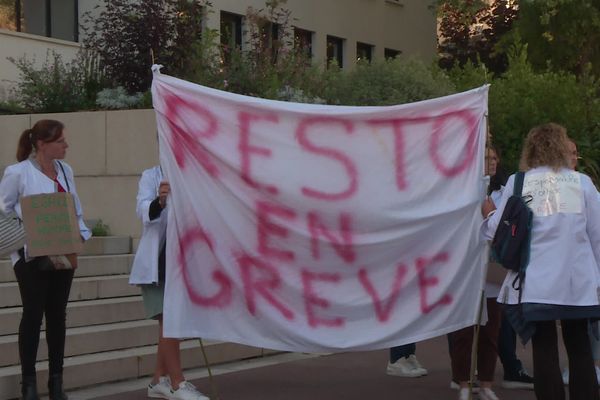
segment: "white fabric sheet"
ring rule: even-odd
[[[418,341],[450,332],[475,323],[485,270],[484,245],[478,236],[483,185],[483,156],[488,87],[482,87],[469,92],[423,102],[390,107],[345,107],[279,102],[226,93],[155,73],[152,90],[159,131],[160,161],[171,188],[167,242],[167,268],[164,321],[164,332],[166,337],[198,337],[236,342],[274,349],[311,352],[377,349]]]

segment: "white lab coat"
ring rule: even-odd
[[[21,218],[23,218],[19,201],[21,197],[31,195],[56,192],[55,182],[38,169],[29,158],[23,161],[9,166],[5,169],[3,178],[0,184],[0,206],[4,212],[14,212]],[[91,232],[85,224],[83,220],[83,214],[81,204],[76,190],[72,168],[67,163],[60,161],[64,169],[65,177],[62,170],[58,164],[59,161],[54,161],[57,174],[57,179],[63,188],[71,193],[74,199],[75,211],[77,217],[81,237],[85,240],[91,238]],[[20,257],[17,252],[11,254],[12,263],[14,266]]]
[[[595,186],[588,176],[575,172],[580,175],[581,187],[581,213],[566,213],[560,212],[546,216],[533,216],[533,222],[529,264],[526,270],[526,275],[521,302],[526,303],[535,303],[578,306],[591,306],[599,304],[600,286],[600,204]],[[498,209],[482,226],[482,234],[485,239],[491,240],[501,219],[502,213],[508,199],[513,194],[514,175],[512,175],[504,188]],[[512,283],[516,276],[516,272],[508,272],[498,297],[498,302],[517,305],[519,292],[512,287]],[[552,172],[549,167],[537,167],[525,174]],[[561,173],[574,173],[565,168]]]
[[[149,218],[149,210],[151,202],[157,198],[160,183],[163,179],[163,175],[160,167],[157,166],[144,171],[140,180],[137,198],[137,204],[136,211],[143,224],[143,230],[141,238],[134,260],[129,282],[131,284],[148,284],[157,283],[159,279],[158,274],[158,269],[159,251],[165,239],[167,224],[167,209],[163,210],[158,218],[151,221]]]

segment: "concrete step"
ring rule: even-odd
[[[133,296],[129,297],[91,300],[72,302],[67,305],[67,327],[75,327],[104,324],[145,319],[142,300],[141,296]],[[9,335],[17,333],[21,315],[21,307],[0,308],[0,335]]]
[[[72,301],[87,300],[118,297],[131,296],[140,294],[140,289],[136,286],[128,285],[129,275],[110,275],[108,276],[84,277],[78,277],[74,278],[71,289],[69,300]],[[17,281],[0,283],[0,307],[13,307],[22,305]]]
[[[75,277],[91,276],[110,275],[129,274],[134,256],[133,254],[121,254],[117,255],[87,256],[79,256],[79,266],[75,273]],[[5,282],[15,282],[15,276],[10,259],[0,260],[0,283]]]
[[[72,356],[96,353],[156,344],[158,339],[158,322],[153,320],[138,320],[108,324],[71,328],[67,329],[65,355]],[[19,364],[18,343],[18,334],[0,336],[0,367]],[[47,360],[47,347],[45,339],[45,332],[42,332],[38,352],[38,361]]]
[[[80,255],[104,255],[127,254],[131,252],[132,248],[132,242],[131,237],[125,236],[114,236],[98,237],[94,236],[85,242],[83,251]]]
[[[85,242],[83,250],[80,255],[84,256],[89,255],[104,255],[127,254],[132,252],[132,246],[133,242],[131,237],[127,236],[108,236],[102,237],[94,236]],[[7,256],[2,256],[0,260],[6,260],[10,258]]]
[[[121,350],[66,358],[64,368],[64,384],[66,389],[79,388],[104,383],[149,376],[154,370],[157,346],[151,345],[125,350]],[[236,360],[259,357],[265,354],[273,354],[277,352],[238,344],[221,342],[205,342],[206,355],[211,365],[215,365]],[[18,398],[20,389],[20,366],[10,366],[0,368],[0,400]],[[186,340],[181,343],[181,364],[184,369],[206,366],[198,340]],[[47,371],[47,361],[37,363],[38,387],[41,393],[46,393]]]

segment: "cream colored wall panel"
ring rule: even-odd
[[[44,119],[56,119],[62,122],[65,126],[65,135],[69,146],[65,160],[72,166],[76,176],[85,175],[102,175],[106,173],[106,129],[105,112],[99,111],[97,112],[85,112],[50,114],[34,114],[31,121],[32,125],[39,120]]]
[[[79,44],[62,40],[49,38],[23,33],[9,31],[4,29],[0,29],[0,100],[5,100],[10,97],[12,97],[10,91],[14,84],[19,78],[19,71],[16,66],[6,58],[10,57],[18,59],[26,55],[29,60],[35,59],[35,65],[40,66],[44,63],[48,51],[53,50],[62,55],[65,61],[71,60],[76,54],[79,48]]]
[[[103,177],[80,177],[76,178],[77,189],[81,200],[85,219],[102,219],[103,223],[109,225],[111,233],[115,235],[127,235],[137,238],[141,233],[141,223],[136,215],[136,199],[138,188],[139,176],[105,176]]]
[[[383,43],[386,47],[402,51],[404,55],[412,55],[420,57],[427,60],[437,57],[437,20],[435,16],[435,11],[426,6],[425,2],[421,0],[402,0],[403,6],[387,3],[386,8],[390,11],[398,9],[403,13],[408,17],[399,20],[394,12],[385,12],[382,16],[382,26],[389,27],[395,36],[386,36]]]
[[[158,151],[156,121],[154,110],[130,110],[128,111],[112,111],[106,113],[107,127],[107,171],[109,175],[131,175],[140,174],[143,170],[158,164]]]
[[[19,137],[24,130],[30,127],[30,115],[18,115],[16,116],[3,116],[0,120],[0,170],[2,174],[5,167],[14,163],[16,163],[16,151]]]

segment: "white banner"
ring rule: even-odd
[[[311,352],[374,349],[419,341],[474,324],[483,280],[484,246],[478,239],[482,193],[487,87],[443,98],[392,107],[346,107],[289,103],[254,98],[213,90],[155,72],[152,90],[158,125],[161,164],[171,186],[167,243],[167,280],[164,310],[164,331],[166,337],[197,337],[235,342],[273,349]]]

